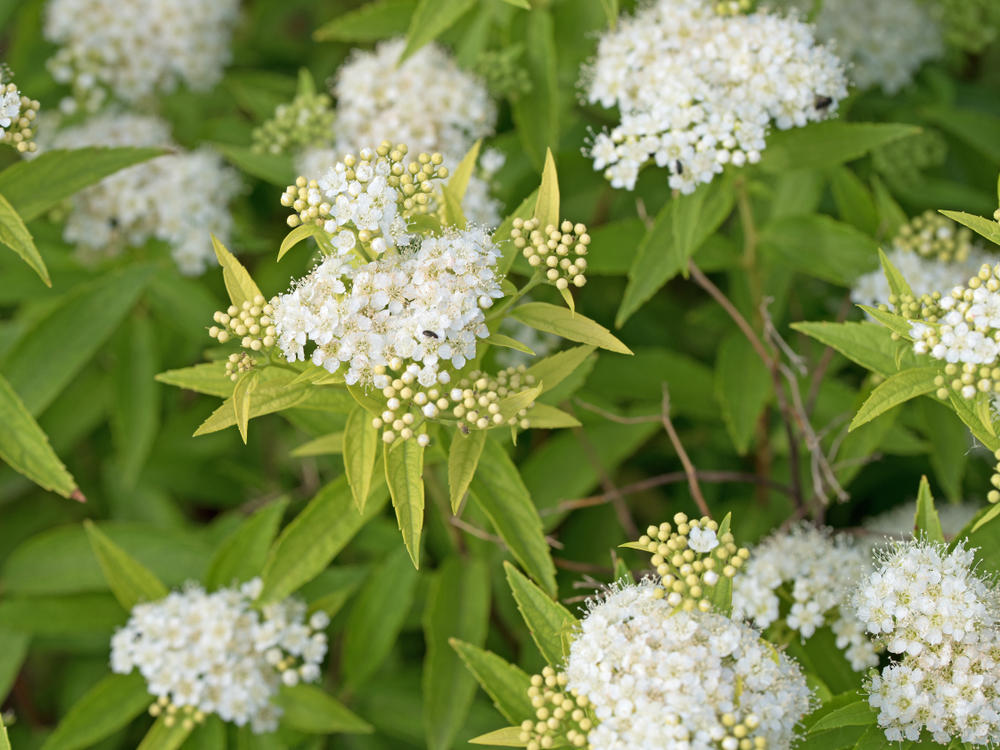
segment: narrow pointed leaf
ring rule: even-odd
[[[407,34],[407,43],[399,62],[404,61],[425,45],[435,39],[451,27],[468,11],[475,5],[475,0],[420,0],[412,16]]]
[[[424,504],[423,464],[424,448],[418,444],[415,437],[408,440],[401,440],[391,447],[387,447],[384,451],[385,476],[403,540],[415,568],[419,568],[421,534],[423,526]]]
[[[494,333],[484,340],[487,343],[495,346],[513,349],[532,356],[536,353],[525,345],[515,339],[503,334]]]
[[[84,524],[91,546],[111,590],[115,597],[125,610],[129,611],[139,602],[160,600],[168,594],[167,589],[151,571],[117,545],[92,522],[87,520]]]
[[[454,648],[503,716],[513,724],[519,725],[522,721],[535,715],[535,711],[527,692],[530,685],[530,676],[524,671],[491,652],[457,639],[451,639],[450,644]]]
[[[933,392],[937,388],[935,380],[941,372],[939,367],[916,367],[898,373],[889,377],[875,388],[861,407],[850,424],[850,431],[874,419],[890,409],[915,397]]]
[[[532,328],[554,334],[569,340],[592,345],[617,353],[632,354],[631,350],[605,328],[594,321],[582,315],[574,313],[562,307],[540,302],[530,302],[517,307],[511,312],[511,316]]]
[[[1000,223],[978,216],[964,212],[956,211],[942,210],[940,213],[967,227],[996,244],[1000,246]]]
[[[247,435],[252,395],[258,384],[260,374],[258,370],[252,370],[241,375],[235,386],[232,398],[236,424],[244,444],[247,444]]]
[[[911,288],[906,280],[881,249],[879,249],[879,256],[882,268],[892,294],[898,297],[903,295],[912,296],[913,293]]]
[[[505,562],[504,567],[507,580],[519,610],[542,656],[549,665],[557,668],[564,664],[568,654],[565,648],[572,636],[578,620],[564,607],[545,593],[513,566],[509,562]]]
[[[505,747],[526,747],[528,743],[520,739],[522,731],[520,726],[508,727],[497,730],[481,735],[469,740],[469,744],[474,744]]]
[[[188,728],[183,721],[176,721],[168,727],[165,714],[161,714],[144,737],[136,750],[178,750],[184,743],[193,731],[193,726]]]
[[[456,431],[449,450],[448,471],[448,478],[451,512],[457,514],[463,498],[468,490],[479,462],[487,437],[486,430],[471,430],[470,435],[465,435],[460,431]]]
[[[213,557],[204,578],[204,583],[209,590],[247,581],[259,574],[267,559],[268,550],[274,539],[287,506],[287,500],[281,499],[265,506],[248,518],[220,544]]]
[[[297,447],[291,451],[291,455],[295,457],[301,457],[323,455],[339,454],[343,452],[344,440],[344,432],[336,432],[321,436],[305,443]]]
[[[943,543],[945,540],[941,524],[928,481],[926,476],[922,476],[919,487],[917,498],[917,504],[914,525],[915,530],[930,541]]]
[[[20,216],[3,195],[0,193],[0,243],[8,247],[17,254],[35,271],[46,286],[51,287],[52,285],[48,270],[36,246],[33,238]]]
[[[557,171],[551,149],[546,149],[545,158],[541,181],[532,217],[539,219],[541,231],[548,226],[558,226],[560,215],[560,196]]]
[[[339,16],[319,27],[313,34],[313,38],[318,41],[367,42],[403,35],[406,31],[411,17],[416,6],[415,0],[375,0]]]
[[[263,295],[245,268],[235,257],[216,237],[212,236],[213,248],[220,265],[222,266],[224,282],[231,301],[237,308],[241,308],[244,302],[253,302],[256,298]]]
[[[126,675],[113,674],[105,677],[80,698],[60,722],[55,731],[50,734],[42,746],[42,750],[73,750],[90,747],[127,725],[136,717],[143,713],[155,699],[147,692],[144,678],[137,671]]]
[[[588,345],[574,347],[561,351],[540,360],[529,367],[527,373],[543,384],[543,392],[551,390],[576,371],[593,352],[595,347]]]
[[[537,403],[527,410],[526,418],[531,429],[563,429],[577,427],[581,425],[578,419],[569,413],[545,403]]]
[[[319,687],[302,684],[292,687],[282,686],[275,703],[283,709],[282,724],[292,729],[310,734],[332,734],[336,733],[367,734],[374,731],[373,727]]]
[[[316,236],[322,236],[324,233],[321,227],[311,224],[303,224],[295,228],[285,236],[281,244],[277,256],[279,262],[284,256],[288,252],[298,244],[309,237]]]
[[[470,179],[474,172],[482,143],[481,139],[475,142],[452,173],[447,184],[450,193],[460,204],[465,196]]]
[[[372,425],[372,417],[361,406],[356,406],[348,415],[343,434],[343,457],[345,472],[354,500],[359,512],[363,512],[372,484],[372,479],[377,456],[379,437],[379,430]]]

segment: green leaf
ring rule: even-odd
[[[557,171],[551,149],[546,148],[545,159],[540,186],[538,190],[537,197],[532,216],[540,221],[540,227],[543,231],[548,226],[558,226],[560,217],[560,196]]]
[[[536,385],[500,399],[498,403],[499,409],[499,413],[506,419],[510,419],[517,415],[521,410],[529,407],[541,393],[544,385],[540,383]]]
[[[52,283],[46,266],[34,243],[34,239],[21,218],[4,196],[0,193],[0,242],[19,255],[38,275],[46,286],[51,287]]]
[[[580,422],[572,415],[557,408],[544,403],[537,403],[528,410],[526,416],[532,429],[562,429],[580,426]]]
[[[554,600],[507,561],[504,565],[507,580],[519,610],[541,655],[550,666],[560,667],[568,657],[568,647],[577,625],[577,619],[561,604]]]
[[[804,127],[774,132],[768,136],[767,147],[760,165],[761,170],[773,173],[782,173],[790,170],[832,167],[861,157],[873,149],[899,139],[919,133],[921,128],[910,125],[891,123],[851,123],[840,120],[832,120],[810,124]]]
[[[909,296],[913,296],[912,290],[908,283],[896,267],[892,263],[885,253],[880,248],[878,252],[881,265],[891,293],[897,297],[905,295]]]
[[[287,500],[281,499],[266,505],[241,523],[239,527],[224,539],[214,554],[204,577],[205,587],[211,590],[247,581],[259,574],[267,560],[268,550],[274,539],[287,506]]]
[[[30,641],[29,634],[0,626],[0,695],[9,695],[12,686],[21,670],[28,652]],[[0,715],[0,726],[2,726],[2,715]]]
[[[534,376],[543,386],[543,393],[553,389],[561,383],[578,369],[584,363],[594,350],[594,346],[585,345],[563,350],[540,360],[528,368],[527,374]]]
[[[831,189],[841,219],[848,224],[869,235],[876,236],[879,222],[878,213],[873,199],[866,186],[854,172],[846,167],[840,166],[833,169],[831,173]]]
[[[422,47],[435,39],[456,23],[461,17],[475,5],[475,0],[420,0],[412,16],[407,34],[407,44],[399,60],[400,64]]]
[[[535,717],[535,712],[527,693],[530,683],[530,676],[518,667],[507,662],[496,654],[460,640],[453,638],[449,642],[492,700],[498,711],[511,723],[519,725],[525,719]]]
[[[881,180],[873,176],[871,181],[873,190],[874,200],[876,205],[879,223],[877,236],[882,239],[888,239],[894,237],[901,226],[907,223],[907,215],[892,196]]]
[[[922,114],[929,120],[974,148],[996,165],[1000,165],[1000,145],[997,141],[997,134],[1000,130],[1000,117],[985,112],[959,109],[952,107],[937,107],[922,110]]]
[[[941,210],[940,213],[957,222],[966,226],[995,244],[1000,245],[1000,223],[978,216],[964,212],[956,211]]]
[[[233,384],[230,378],[226,373],[226,365],[224,359],[216,362],[199,364],[189,367],[167,371],[156,375],[155,380],[159,382],[203,394],[215,396],[222,398],[228,398],[233,393]]]
[[[517,307],[509,314],[513,317],[532,328],[561,336],[566,339],[600,347],[616,353],[632,354],[631,350],[605,328],[587,317],[572,312],[562,307],[540,302],[530,302]]]
[[[9,739],[4,723],[2,714],[0,714],[0,750],[11,750]]]
[[[728,617],[732,614],[732,590],[733,586],[731,577],[721,576],[717,583],[712,589],[711,596],[712,604],[714,610]],[[718,536],[723,536],[731,532],[731,513],[727,513],[719,525],[717,532]]]
[[[312,223],[300,225],[288,233],[282,241],[277,256],[279,262],[284,256],[288,252],[295,246],[309,237],[316,236],[323,237],[325,233],[322,228]]]
[[[719,346],[715,370],[715,396],[721,408],[726,426],[737,452],[741,455],[746,454],[757,426],[758,419],[770,398],[772,385],[768,370],[743,334],[735,333],[726,337]]]
[[[475,142],[452,173],[447,184],[450,192],[459,203],[464,199],[469,182],[474,172],[482,143],[481,139]]]
[[[538,191],[535,190],[521,202],[513,212],[508,215],[493,234],[493,242],[503,249],[503,254],[497,266],[498,273],[507,274],[519,254],[518,250],[510,238],[514,220],[518,218],[526,220],[531,218],[537,198]],[[510,295],[513,289],[504,293]]]
[[[945,539],[926,475],[922,476],[918,490],[914,528],[930,541],[943,543]]]
[[[507,727],[484,734],[469,740],[469,744],[474,744],[507,747],[526,747],[528,743],[520,739],[522,731],[520,726]]]
[[[247,434],[251,408],[251,397],[258,384],[260,371],[255,369],[244,373],[240,376],[236,383],[231,400],[234,410],[234,418],[243,442],[247,444]]]
[[[559,125],[560,95],[558,73],[559,48],[556,42],[553,17],[549,10],[535,6],[530,13],[523,16],[524,31],[522,39],[525,49],[523,64],[532,86],[527,93],[519,93],[511,103],[512,115],[525,152],[536,169],[543,166],[547,149],[554,149],[558,152],[560,130]]]
[[[826,714],[810,727],[809,733],[839,728],[846,726],[867,726],[875,722],[875,712],[869,704],[867,698],[861,698]]]
[[[504,2],[519,8],[530,10],[531,6],[528,0],[504,0]]]
[[[898,373],[889,377],[875,388],[861,407],[850,424],[849,430],[853,430],[877,417],[892,408],[915,397],[936,391],[935,379],[940,373],[940,367],[916,367]]]
[[[11,387],[19,394],[29,412],[35,415],[41,413],[72,380],[115,330],[148,284],[156,270],[155,266],[142,264],[106,274],[91,283],[80,286],[67,294],[31,325],[11,347],[4,358],[4,370]]]
[[[248,420],[261,416],[301,405],[315,395],[318,389],[304,382],[294,386],[290,382],[296,377],[294,373],[284,369],[276,369],[268,376],[261,376],[249,404]],[[230,396],[194,431],[194,436],[210,434],[237,424],[237,413],[235,403],[235,398]]]
[[[50,446],[48,438],[31,415],[17,394],[4,377],[0,374],[0,423],[3,427],[0,431],[0,459],[12,468],[43,488],[68,498],[83,499],[72,476]]]
[[[105,677],[78,700],[42,745],[42,750],[75,750],[92,746],[124,727],[147,709],[154,699],[147,691],[144,678],[137,672],[125,675],[113,674]]]
[[[344,635],[341,663],[346,684],[352,689],[364,683],[376,673],[396,642],[412,603],[419,576],[404,550],[396,546],[374,570],[357,597],[348,617]]]
[[[877,267],[878,245],[873,238],[848,225],[823,215],[814,214],[803,216],[787,216],[774,220],[763,227],[760,236],[761,245],[776,261],[800,272],[836,284],[850,287],[859,275]]]
[[[616,28],[619,10],[619,0],[601,0],[601,4],[605,12],[609,28],[614,29]]]
[[[424,447],[419,445],[415,437],[408,440],[401,440],[383,451],[386,480],[403,540],[413,562],[414,568],[419,568],[421,532],[423,527],[424,499],[423,467]]]
[[[344,440],[344,432],[336,432],[318,437],[299,446],[292,450],[289,454],[295,457],[302,457],[324,455],[339,454],[343,452]]]
[[[367,522],[381,512],[387,498],[384,489],[378,488],[370,498],[364,514],[358,514],[353,504],[353,498],[345,477],[341,477],[323,488],[281,533],[269,550],[268,558],[262,573],[263,589],[259,599],[262,604],[280,601],[317,576]]]
[[[48,151],[35,158],[18,162],[0,172],[0,192],[8,201],[24,222],[30,222],[75,193],[117,171],[169,152],[156,148],[117,148],[90,147],[81,149]]]
[[[457,514],[477,468],[487,437],[486,430],[472,430],[467,436],[460,431],[456,431],[450,445],[448,463],[448,480],[451,510],[453,514]]]
[[[952,389],[948,389],[948,397],[951,407],[976,438],[981,442],[993,453],[1000,448],[1000,441],[992,424],[992,419],[989,415],[989,397],[984,394],[977,393],[975,399],[971,400],[965,398]],[[980,407],[985,407],[986,411],[985,418]]]
[[[156,601],[165,597],[168,592],[166,588],[151,571],[136,560],[115,543],[90,520],[85,520],[84,525],[94,553],[99,563],[110,588],[115,597],[125,610],[129,611],[138,603],[144,601]]]
[[[213,149],[221,153],[225,159],[244,173],[280,188],[284,188],[292,184],[296,177],[293,163],[291,157],[285,154],[275,154],[255,151],[249,147],[217,142],[210,144]]]
[[[483,341],[491,345],[511,349],[533,356],[535,352],[525,345],[513,338],[499,333],[493,333]]]
[[[379,446],[379,430],[373,426],[371,415],[360,406],[356,406],[349,414],[344,428],[342,449],[346,477],[359,512],[363,512],[372,484],[372,479]]]
[[[182,746],[188,737],[193,731],[193,726],[187,727],[183,721],[175,721],[171,726],[167,726],[164,713],[153,724],[136,750],[176,750]]]
[[[871,317],[894,332],[907,341],[911,341],[910,332],[912,325],[911,321],[897,314],[866,305],[858,305],[858,307],[864,311]]]
[[[445,222],[446,225],[460,229],[465,229],[467,226],[467,221],[462,208],[461,199],[457,197],[452,189],[449,185],[443,185],[442,190],[443,203]]]
[[[401,35],[408,29],[410,19],[416,6],[415,0],[376,0],[340,16],[320,26],[313,34],[313,38],[317,41],[369,42]]]
[[[493,440],[486,440],[479,467],[470,487],[472,497],[484,512],[515,558],[534,579],[553,597],[556,593],[555,570],[543,532],[541,519],[528,491],[516,467],[501,446]]]
[[[213,248],[220,265],[222,266],[224,282],[232,304],[238,308],[242,308],[244,301],[252,304],[257,297],[263,297],[259,289],[245,268],[225,246],[213,235],[212,240]]]
[[[424,640],[426,645],[422,687],[424,727],[428,750],[447,750],[453,746],[456,736],[464,724],[476,690],[475,680],[462,664],[458,655],[448,644],[452,637],[480,646],[487,636],[490,607],[490,586],[488,569],[484,561],[477,559],[466,560],[451,555],[436,573],[431,584],[423,619]]]
[[[275,703],[284,710],[281,720],[282,725],[309,734],[331,734],[338,733],[367,734],[373,732],[374,728],[320,688],[310,685],[300,684],[293,687],[282,686]]]
[[[117,461],[117,468],[125,487],[134,486],[155,442],[159,424],[160,394],[154,380],[158,366],[157,338],[149,318],[144,315],[133,315],[130,321],[123,326],[115,340],[117,360],[112,374],[116,397],[112,400],[110,423]]]

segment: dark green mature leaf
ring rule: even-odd
[[[8,695],[13,684],[22,667],[24,660],[27,655],[30,639],[28,634],[11,629],[0,627],[0,695]]]
[[[379,486],[374,489],[364,514],[359,514],[353,504],[352,494],[345,478],[341,477],[323,488],[283,531],[272,545],[261,577],[264,585],[259,600],[262,604],[278,601],[293,593],[301,586],[316,577],[370,519],[379,514],[387,498],[386,488]]]
[[[715,372],[715,396],[720,405],[726,426],[737,452],[745,456],[756,428],[758,419],[769,399],[771,392],[771,380],[766,367],[742,333],[734,333],[723,340],[718,351]]]
[[[365,583],[350,612],[345,629],[341,661],[346,684],[355,689],[373,676],[392,649],[409,611],[418,580],[418,574],[405,550],[396,546],[376,568]]]
[[[486,440],[479,466],[470,488],[472,497],[484,512],[515,558],[536,581],[552,596],[556,594],[555,570],[542,529],[542,523],[537,511],[516,467],[501,446],[493,440]]]
[[[1000,165],[1000,144],[997,139],[997,134],[1000,130],[1000,117],[985,112],[959,109],[952,107],[937,107],[924,109],[921,113],[930,121],[968,144],[990,159],[996,165]]]
[[[372,479],[379,448],[379,430],[373,426],[371,415],[360,406],[356,406],[349,414],[344,428],[342,445],[343,459],[346,477],[359,512],[363,512],[372,484]]]
[[[939,367],[916,367],[898,373],[889,377],[875,388],[854,417],[850,425],[851,430],[874,419],[883,413],[896,406],[915,397],[932,392],[936,389],[935,380],[940,373]]]
[[[317,41],[369,42],[404,34],[407,29],[416,6],[416,0],[375,0],[325,23],[313,32],[313,38]]]
[[[257,152],[246,146],[222,143],[213,143],[211,147],[218,151],[232,164],[240,170],[251,176],[262,180],[279,188],[284,188],[292,184],[296,176],[292,160],[288,155]]]
[[[336,733],[367,734],[374,731],[373,727],[319,687],[300,684],[293,687],[282,686],[275,702],[284,712],[281,720],[283,725],[299,731],[311,734],[332,734]]]
[[[117,457],[117,469],[121,474],[123,485],[129,487],[134,485],[151,451],[159,424],[160,393],[154,379],[159,368],[155,333],[148,317],[136,314],[122,329],[115,342],[117,359],[113,372],[115,397],[112,401],[110,424]]]
[[[875,722],[875,711],[869,704],[867,698],[861,697],[824,715],[814,724],[809,729],[810,734],[846,726],[867,726]]]
[[[144,601],[156,601],[166,596],[168,592],[166,588],[151,571],[117,545],[92,522],[86,519],[84,525],[92,547],[112,592],[124,609],[129,611],[138,603]]]
[[[518,306],[511,312],[511,316],[532,328],[555,334],[569,340],[592,345],[617,353],[632,354],[631,350],[605,328],[591,319],[561,307],[541,302],[530,302]]]
[[[842,165],[831,170],[831,189],[841,220],[868,235],[876,236],[879,220],[875,202],[867,187],[854,172]]]
[[[75,750],[92,746],[128,724],[147,709],[154,699],[147,691],[144,678],[137,672],[126,675],[113,674],[104,678],[88,691],[70,710],[42,746],[42,750]]]
[[[97,634],[105,643],[115,628],[125,624],[126,614],[119,603],[109,594],[81,594],[65,596],[41,596],[21,597],[7,596],[0,601],[0,620],[9,630],[39,636],[78,636],[84,634]]]
[[[564,664],[568,654],[568,647],[578,620],[564,607],[545,593],[513,566],[509,562],[505,562],[504,567],[507,580],[519,610],[542,656],[549,665],[557,668]]]
[[[481,646],[487,635],[490,601],[489,572],[485,562],[479,559],[466,560],[453,556],[448,558],[437,572],[432,582],[423,619],[424,638],[426,646],[423,671],[423,716],[428,750],[447,750],[453,746],[457,734],[464,723],[475,693],[475,680],[462,664],[458,655],[449,645],[450,638],[457,638],[477,646]]]
[[[548,148],[558,151],[559,129],[558,49],[555,39],[553,17],[548,9],[536,7],[524,19],[525,67],[531,82],[531,91],[519,94],[511,103],[513,117],[525,151],[536,168],[542,168]]]
[[[407,43],[399,62],[404,61],[422,47],[435,39],[456,23],[459,19],[475,5],[475,0],[420,0],[412,16],[407,34]]]
[[[205,586],[210,590],[246,581],[258,575],[266,563],[268,552],[276,534],[287,505],[287,500],[281,499],[263,507],[241,523],[218,547],[208,567],[204,580]]]
[[[114,331],[142,292],[156,270],[155,266],[141,264],[107,274],[89,284],[81,286],[60,298],[59,302],[22,334],[5,356],[3,364],[4,372],[11,386],[21,397],[29,412],[36,415],[43,411],[72,379]],[[54,351],[60,352],[58,357],[53,356]]]
[[[453,638],[450,643],[485,691],[491,698],[495,706],[511,724],[519,725],[523,720],[534,717],[535,712],[527,693],[530,683],[530,676],[518,667],[510,663],[493,653],[457,639]]]
[[[424,448],[414,439],[401,440],[391,447],[385,447],[384,456],[385,476],[403,540],[415,568],[419,568],[421,536],[425,503],[423,475]]]
[[[47,436],[31,415],[17,394],[4,377],[0,374],[0,423],[3,427],[0,431],[0,460],[30,479],[44,489],[55,492],[67,498],[75,495],[77,499],[82,499],[74,479],[50,446]]]
[[[921,132],[917,126],[891,123],[850,123],[838,119],[811,124],[805,127],[774,132],[768,138],[767,147],[759,168],[772,173],[781,173],[789,170],[831,167],[859,158],[871,150],[895,140]]]
[[[872,177],[873,196],[877,211],[879,221],[877,235],[882,240],[894,237],[901,226],[907,222],[907,216],[878,177]]]
[[[922,476],[919,486],[914,524],[915,530],[931,541],[943,543],[945,539],[928,481],[926,476]]]
[[[0,172],[0,194],[5,196],[24,222],[29,222],[80,190],[119,170],[161,155],[168,152],[155,148],[117,148],[89,147],[70,151],[56,149],[42,154],[32,160],[19,162]]]
[[[960,502],[964,497],[962,483],[968,461],[968,432],[966,426],[955,415],[947,403],[937,398],[923,398],[917,404],[917,416],[921,425],[921,429],[931,447],[929,458],[936,478],[947,499],[953,502]]]
[[[452,439],[449,451],[448,470],[448,479],[450,502],[452,513],[457,514],[474,475],[487,438],[486,430],[473,430],[468,436],[457,430]]]
[[[984,567],[988,575],[995,575],[1000,574],[1000,505],[992,505],[980,512],[967,527],[963,532],[956,536],[952,543],[952,547],[960,540],[965,538],[967,547],[977,549],[976,558]]]
[[[762,228],[760,238],[762,248],[771,254],[777,262],[785,264],[799,272],[833,283],[849,287],[860,274],[878,267],[878,245],[873,238],[848,225],[822,215],[814,214],[805,216],[789,216],[772,221]]]
[[[48,288],[52,286],[48,270],[35,244],[33,237],[16,211],[2,194],[0,194],[0,244],[4,244],[21,257],[38,275]]]

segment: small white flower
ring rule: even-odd
[[[699,553],[707,553],[716,548],[719,544],[715,530],[704,528],[692,528],[688,536],[688,544],[691,549]]]

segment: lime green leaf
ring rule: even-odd
[[[759,168],[772,173],[780,173],[792,170],[830,167],[862,157],[871,150],[901,138],[919,133],[920,129],[915,126],[891,123],[851,123],[839,120],[831,120],[811,124],[805,127],[774,132],[768,136],[766,150]]]
[[[715,396],[720,406],[725,423],[737,453],[745,456],[755,431],[759,417],[770,398],[772,387],[768,370],[743,334],[737,332],[726,337],[719,346],[715,370]]]
[[[542,392],[544,384],[540,383],[532,387],[527,388],[509,396],[500,399],[498,403],[499,413],[506,419],[510,419],[517,415],[521,410],[529,407]]]
[[[263,296],[255,283],[245,268],[213,234],[212,239],[213,248],[220,265],[222,266],[224,282],[232,304],[238,308],[242,308],[244,302],[253,303],[256,298]]]
[[[218,716],[213,714],[206,717],[204,721],[197,725],[183,746],[185,750],[226,750],[227,744],[227,734],[226,725]]]
[[[858,305],[858,307],[880,323],[899,335],[907,341],[911,341],[910,332],[912,326],[912,322],[898,314],[890,312],[866,305]]]
[[[147,709],[154,699],[147,691],[144,678],[136,672],[126,675],[113,674],[103,678],[76,702],[42,746],[42,750],[75,750],[92,746],[124,727]]]
[[[763,247],[775,260],[797,271],[836,284],[850,286],[859,275],[877,267],[878,245],[873,238],[844,223],[822,215],[814,214],[805,216],[785,216],[769,223],[762,228],[760,238]]]
[[[437,572],[431,584],[423,619],[424,638],[426,646],[423,674],[423,718],[428,750],[447,750],[453,746],[457,734],[464,724],[475,693],[475,680],[463,666],[458,655],[449,645],[449,639],[458,638],[478,646],[483,643],[487,635],[490,606],[490,586],[488,569],[484,561],[477,559],[466,560],[453,556],[448,558]]]
[[[265,506],[243,521],[240,526],[224,539],[214,554],[204,577],[205,586],[211,590],[250,580],[259,574],[267,560],[268,550],[274,539],[287,506],[287,500],[281,499]]]
[[[543,383],[543,392],[551,390],[576,371],[586,360],[594,350],[594,346],[585,345],[563,350],[540,360],[528,368],[527,374],[534,376],[537,382]]]
[[[975,398],[971,400],[965,398],[952,389],[948,389],[948,397],[951,407],[976,438],[980,441],[992,452],[1000,449],[1000,442],[992,423],[992,419],[989,414],[989,396],[977,393]]]
[[[309,615],[318,611],[323,611],[332,618],[344,607],[364,581],[368,573],[368,569],[364,566],[339,566],[326,569],[303,589],[303,596],[311,601],[308,611]]]
[[[978,216],[964,212],[943,210],[940,213],[968,227],[982,236],[994,243],[1000,245],[1000,223]]]
[[[520,739],[522,731],[520,726],[507,727],[484,734],[469,740],[469,744],[474,744],[507,747],[526,747],[528,743]]]
[[[464,230],[468,224],[461,205],[461,199],[456,196],[449,185],[442,186],[442,193],[444,208],[445,223],[449,226]]]
[[[547,149],[559,150],[559,112],[560,96],[558,72],[559,48],[556,42],[553,16],[547,8],[534,7],[530,13],[522,16],[524,28],[522,41],[525,47],[523,63],[531,84],[530,92],[518,94],[511,104],[513,119],[519,133],[524,150],[537,169],[543,166]]]
[[[361,406],[356,406],[348,415],[343,434],[343,458],[346,476],[359,512],[363,512],[371,488],[373,475],[379,444],[379,430],[373,426],[371,417]]]
[[[374,417],[380,417],[382,413],[386,410],[386,402],[381,393],[373,389],[369,390],[357,385],[349,385],[347,388],[350,394],[358,404],[364,408],[368,413]]]
[[[435,39],[457,22],[461,17],[475,5],[475,0],[420,0],[412,16],[407,34],[407,43],[399,62],[404,61],[422,47]]]
[[[9,739],[3,720],[3,716],[0,714],[0,750],[11,750]]]
[[[478,469],[470,487],[473,498],[486,515],[515,558],[534,579],[553,597],[556,593],[555,570],[542,529],[541,519],[528,491],[516,467],[501,446],[493,440],[486,440]]]
[[[338,733],[365,734],[373,732],[374,728],[320,688],[310,685],[300,684],[293,687],[282,686],[275,703],[283,709],[282,724],[295,730],[311,734],[329,734]]]
[[[940,367],[916,367],[895,374],[889,377],[875,388],[861,407],[850,424],[849,430],[853,430],[877,417],[892,408],[915,397],[936,391],[935,380],[940,373]]]
[[[721,576],[711,592],[712,609],[728,617],[731,615],[732,607],[732,579],[725,576]],[[719,538],[731,532],[731,513],[727,513],[719,525],[717,532]]]
[[[313,38],[317,41],[369,42],[401,35],[408,29],[410,19],[416,6],[415,0],[376,0],[335,18],[319,27],[313,34]]]
[[[544,592],[507,561],[504,565],[507,580],[519,610],[542,656],[550,666],[558,667],[565,663],[568,653],[568,646],[577,625],[577,619],[564,607]]]
[[[381,511],[387,498],[384,489],[379,488],[371,495],[364,514],[357,513],[346,478],[342,477],[323,488],[283,531],[271,547],[262,573],[263,589],[258,601],[265,604],[283,599],[317,576],[367,522]]]
[[[527,693],[530,683],[530,676],[518,667],[507,662],[496,654],[460,640],[453,638],[449,642],[475,677],[501,714],[513,724],[520,725],[521,721],[535,716],[535,712]]]
[[[292,184],[296,177],[293,163],[290,156],[283,154],[275,154],[255,151],[245,146],[215,142],[210,144],[212,148],[219,152],[234,166],[245,173],[280,188],[284,188]]]
[[[30,222],[75,193],[117,171],[169,152],[156,148],[117,148],[90,147],[73,150],[51,150],[32,159],[18,162],[0,172],[0,194],[4,195],[24,222]]]
[[[46,286],[51,287],[52,283],[46,266],[34,243],[34,239],[21,218],[4,196],[0,193],[0,243],[7,246],[21,257],[38,275]]]
[[[483,341],[489,344],[495,346],[513,349],[529,355],[535,355],[534,351],[525,345],[515,339],[503,334],[493,333]]]
[[[155,721],[139,745],[137,750],[176,750],[181,747],[194,729],[193,725],[188,725],[182,721],[175,721],[168,727],[166,720],[166,713],[162,715]]]
[[[231,400],[234,410],[234,418],[244,444],[247,444],[247,433],[250,414],[252,394],[258,384],[260,371],[255,369],[242,374],[236,383]]]
[[[397,640],[412,602],[419,576],[406,552],[397,546],[386,557],[371,574],[358,596],[350,612],[345,629],[341,661],[346,684],[353,689],[365,682],[376,673]]]
[[[577,314],[558,306],[540,302],[530,302],[517,307],[511,312],[511,316],[532,328],[558,335],[566,339],[596,346],[618,353],[632,354],[631,350],[605,328],[587,317]]]
[[[903,295],[912,296],[913,293],[911,288],[906,280],[881,249],[878,252],[882,269],[892,294],[898,297]]]
[[[84,524],[92,548],[112,592],[124,609],[129,611],[140,601],[156,601],[166,596],[168,592],[166,588],[151,571],[136,560],[104,534],[93,522],[86,520]]]
[[[472,480],[479,462],[487,437],[486,430],[473,430],[467,436],[458,430],[452,439],[449,451],[448,470],[448,479],[451,509],[454,514],[458,513],[459,508]]]
[[[52,449],[47,437],[4,377],[0,374],[0,423],[3,427],[0,431],[0,459],[11,467],[43,488],[68,498],[83,499],[72,476]]]
[[[314,396],[317,389],[305,383],[293,386],[289,383],[296,377],[294,373],[283,369],[276,369],[270,377],[262,376],[255,388],[249,405],[248,420],[303,404]],[[230,396],[199,426],[193,435],[198,436],[213,433],[237,424],[237,415],[234,396]]]
[[[493,242],[503,249],[503,255],[498,265],[498,271],[503,274],[507,273],[518,255],[518,250],[510,240],[510,236],[514,220],[519,218],[525,220],[531,218],[537,199],[538,191],[535,190],[521,202],[513,212],[508,215],[493,234]],[[512,292],[504,291],[508,295]]]
[[[339,454],[343,452],[344,440],[344,432],[336,432],[321,436],[305,443],[297,447],[291,451],[291,455],[295,457],[303,457],[323,455]]]
[[[482,143],[481,139],[475,142],[452,173],[447,184],[450,192],[460,205],[465,196],[470,179],[474,172]]]
[[[519,8],[530,10],[531,6],[528,0],[503,0],[509,4]]]
[[[580,422],[572,415],[548,404],[537,403],[527,411],[526,417],[532,429],[562,429],[580,426]]]
[[[204,363],[189,367],[167,371],[156,375],[155,380],[159,382],[203,394],[226,398],[232,395],[233,389],[233,384],[230,378],[226,373],[226,362],[221,360],[213,363]]]
[[[930,541],[943,543],[945,541],[939,517],[934,504],[934,500],[926,476],[922,476],[918,490],[916,511],[914,523],[914,528]]]
[[[419,568],[421,534],[423,526],[424,502],[423,464],[424,456],[424,447],[418,444],[415,437],[408,440],[401,440],[384,450],[385,474],[400,530],[406,547],[413,562],[414,567]]]
[[[557,171],[551,149],[546,149],[545,158],[541,181],[532,217],[539,219],[541,230],[548,226],[558,226],[560,217],[560,196]]]
[[[315,224],[310,223],[299,225],[286,235],[279,248],[277,259],[279,261],[295,246],[309,237],[316,236],[321,237],[325,235],[323,229]]]

